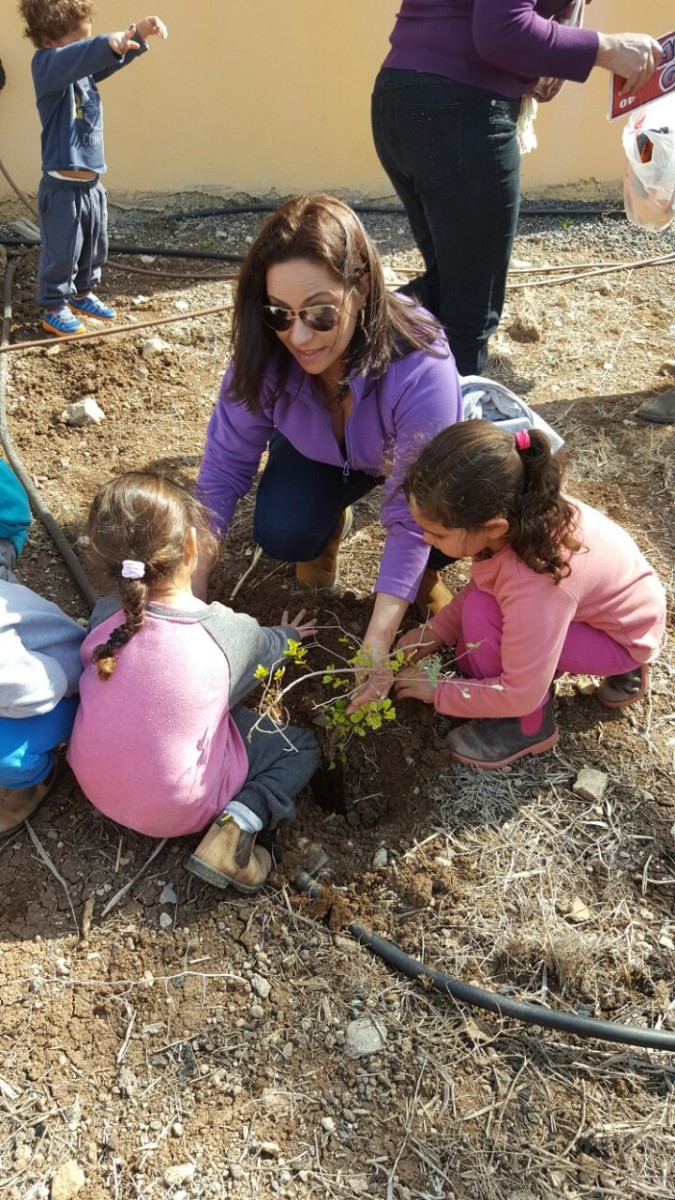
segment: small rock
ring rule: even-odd
[[[238,1163],[229,1163],[229,1175],[234,1180],[243,1180],[246,1176],[245,1169]]]
[[[173,924],[173,920],[170,914],[166,912],[162,912],[159,916],[159,924],[162,929],[166,929],[171,928]]]
[[[251,977],[251,987],[261,999],[265,1000],[269,997],[271,990],[271,985],[268,980],[256,973]]]
[[[195,1172],[195,1164],[191,1163],[186,1163],[169,1167],[165,1170],[163,1178],[164,1183],[168,1186],[177,1185],[187,1182],[193,1179]]]
[[[264,1019],[265,1014],[265,1010],[262,1006],[258,1004],[251,1005],[250,1014],[251,1018],[255,1020],[260,1020]]]
[[[379,870],[385,868],[388,862],[388,854],[385,847],[381,847],[376,852],[372,861],[372,865],[375,870]]]
[[[365,1057],[379,1052],[383,1049],[387,1036],[385,1028],[375,1016],[367,1015],[352,1021],[347,1026],[345,1038],[345,1053],[351,1057]]]
[[[575,794],[588,801],[601,802],[609,781],[608,775],[594,769],[585,767],[579,773],[572,789]]]
[[[166,884],[161,893],[159,899],[159,903],[163,905],[177,903],[177,895],[171,884]]]
[[[321,1123],[322,1128],[326,1133],[331,1134],[335,1134],[337,1126],[334,1118],[329,1116],[322,1118]]]
[[[278,1157],[282,1152],[279,1144],[274,1141],[265,1141],[260,1143],[258,1148],[261,1154],[270,1157]]]
[[[160,337],[155,335],[147,340],[143,345],[141,349],[141,354],[143,358],[148,358],[171,350],[172,346]]]
[[[668,375],[675,376],[675,360],[669,359],[664,361],[660,369],[662,374],[666,374]]]
[[[61,422],[73,427],[82,427],[94,424],[100,424],[105,418],[105,414],[98,404],[94,397],[89,396],[67,406],[61,413]]]
[[[576,896],[573,901],[569,916],[576,922],[581,923],[591,919],[591,914],[590,910],[580,897]]]
[[[85,1175],[76,1160],[69,1160],[60,1165],[54,1173],[51,1184],[51,1200],[69,1200],[78,1195],[85,1183]]]
[[[183,312],[188,311],[190,306],[188,301],[181,299],[174,302],[174,307],[179,311]]]
[[[666,934],[662,934],[659,938],[659,945],[664,948],[670,950],[675,950],[675,944],[672,939]]]
[[[173,1137],[179,1138],[183,1135],[184,1127],[182,1123],[178,1121],[173,1123],[171,1129],[171,1133]]]
[[[523,316],[517,316],[508,328],[507,332],[514,341],[525,343],[538,342],[541,338],[541,330],[537,323],[531,317]]]
[[[282,1048],[281,1053],[285,1060],[289,1061],[293,1058],[294,1052],[294,1047],[292,1042],[287,1042]]]
[[[126,1096],[131,1097],[139,1090],[140,1084],[139,1079],[129,1067],[123,1066],[119,1073],[118,1080],[118,1084],[121,1090]]]
[[[369,1191],[369,1184],[368,1177],[364,1175],[359,1175],[348,1178],[347,1184],[352,1195],[366,1195]]]

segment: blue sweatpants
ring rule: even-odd
[[[67,740],[71,733],[80,696],[64,697],[50,713],[24,718],[0,718],[0,787],[19,789],[27,788],[39,783],[49,775],[54,761],[54,749]]]
[[[42,308],[53,309],[63,306],[71,296],[83,294],[91,290],[100,282],[102,266],[106,260],[108,251],[107,218],[107,194],[98,177],[90,181],[61,180],[44,173],[39,187],[38,203],[42,245],[38,266],[37,305]]]

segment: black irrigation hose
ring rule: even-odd
[[[190,210],[184,210],[169,214],[171,220],[182,221],[213,216],[227,216],[275,212],[283,200],[274,203],[266,202],[254,202],[245,205],[241,204],[227,205]],[[566,217],[577,216],[625,218],[625,211],[621,208],[606,208],[595,205],[571,207],[531,207],[526,204],[521,206],[519,216],[524,218],[535,217]],[[356,203],[350,206],[358,215],[392,215],[404,217],[406,212],[401,205],[372,205]]]
[[[675,1034],[664,1031],[623,1025],[618,1023],[556,1011],[505,997],[480,987],[462,982],[432,968],[406,954],[399,946],[373,933],[357,922],[350,922],[345,929],[358,942],[369,949],[389,966],[411,978],[427,980],[433,989],[469,1005],[530,1024],[560,1030],[578,1036],[665,1051],[675,1052]],[[301,870],[296,873],[295,884],[312,899],[320,898],[321,890],[306,872]]]
[[[189,249],[177,249],[160,246],[142,246],[111,243],[109,247],[109,253],[133,255],[143,255],[170,258],[239,262],[243,261],[243,255],[220,253]],[[40,239],[27,237],[13,236],[0,236],[0,245],[12,247],[34,248],[41,245]]]
[[[96,594],[79,561],[62,530],[44,504],[30,477],[26,471],[10,436],[6,419],[6,392],[8,373],[8,355],[0,355],[0,439],[8,461],[28,494],[33,509],[47,530],[87,603],[92,608],[96,601]],[[12,282],[19,260],[15,258],[8,263],[3,281],[3,315],[0,342],[2,346],[9,344],[12,312]]]

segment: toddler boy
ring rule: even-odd
[[[42,176],[38,196],[42,248],[38,268],[37,304],[43,311],[42,328],[59,337],[85,332],[80,315],[104,321],[113,319],[116,313],[90,290],[101,280],[101,268],[107,257],[107,193],[99,178],[107,169],[104,158],[102,107],[97,85],[147,51],[147,38],[154,35],[167,38],[166,26],[157,16],[148,16],[124,31],[92,37],[93,0],[20,0],[19,10],[25,22],[25,34],[37,48],[31,64],[42,131]]]

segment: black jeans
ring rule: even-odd
[[[504,301],[506,277],[515,234],[520,196],[520,155],[515,134],[520,103],[433,74],[406,70],[381,69],[372,95],[372,127],[377,154],[405,208],[414,238],[425,262],[425,271],[401,290],[416,297],[443,323],[461,375],[481,373],[487,360],[487,341],[498,325]]]
[[[258,485],[254,517],[254,539],[269,557],[288,562],[307,562],[319,556],[334,532],[344,509],[383,483],[383,479],[352,468],[346,475],[341,468],[310,459],[300,454],[278,430],[271,435],[267,464]],[[432,548],[428,565],[436,570],[453,561]]]

